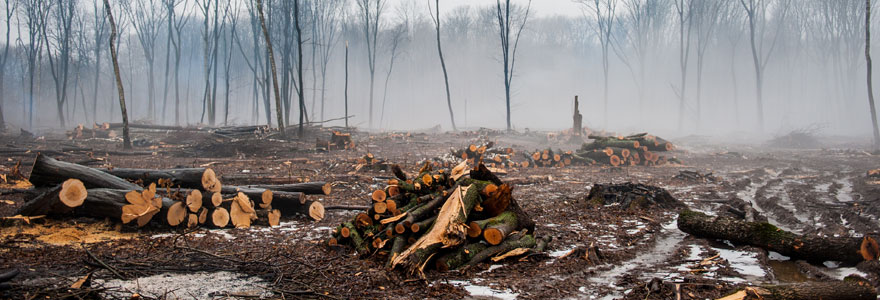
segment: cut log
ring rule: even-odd
[[[215,173],[212,169],[207,169],[202,173],[201,182],[201,186],[205,191],[212,192],[221,192],[222,188],[222,185],[217,177]]]
[[[203,201],[203,197],[202,193],[198,190],[192,190],[187,196],[185,202],[186,206],[190,211],[194,213],[199,211],[202,207]],[[212,193],[212,197],[213,195],[215,193]]]
[[[374,202],[384,202],[386,199],[387,195],[385,191],[383,190],[375,190],[374,192],[373,190],[371,197]]]
[[[308,216],[314,220],[318,221],[324,218],[324,207],[322,203],[318,201],[306,199],[302,193],[294,192],[273,192],[272,208],[278,209],[283,217],[289,217],[298,214]]]
[[[287,184],[273,185],[257,185],[233,186],[223,187],[223,193],[230,193],[239,188],[245,188],[268,189],[274,192],[301,192],[308,195],[329,195],[332,189],[330,183],[320,182],[310,182],[306,183]]]
[[[845,280],[845,281],[811,282],[805,282],[789,284],[767,285],[749,287],[735,293],[719,299],[720,300],[738,300],[753,299],[776,300],[826,300],[830,299],[839,300],[877,300],[877,292],[866,282]]]
[[[836,261],[850,265],[854,265],[869,258],[873,261],[877,259],[876,250],[862,251],[863,243],[871,244],[869,237],[832,237],[808,235],[799,235],[782,230],[771,224],[764,222],[747,222],[725,217],[711,217],[702,213],[685,210],[680,213],[678,219],[678,228],[687,233],[703,238],[728,240],[735,244],[745,244],[759,247],[776,252],[794,259],[801,259],[817,263],[822,263],[826,261]]]
[[[410,227],[410,231],[414,233],[423,232],[430,228],[433,224],[436,219],[436,217],[431,217],[429,218],[419,222],[413,223]]]
[[[154,169],[114,168],[110,169],[97,169],[124,179],[135,181],[140,180],[145,184],[154,183],[158,183],[160,179],[171,180],[171,185],[186,188],[192,188],[196,189],[203,188],[202,181],[204,174],[207,170],[206,168],[185,168],[163,169],[154,170]]]
[[[488,248],[488,245],[478,242],[465,245],[446,254],[438,258],[435,263],[436,269],[443,272],[453,270],[463,265],[471,260],[474,256]]]
[[[88,194],[82,182],[76,179],[68,179],[61,184],[46,191],[26,203],[16,211],[14,215],[28,216],[49,215],[57,215],[69,212],[74,208],[82,205]]]
[[[503,253],[519,248],[534,248],[537,243],[535,239],[532,235],[521,232],[520,234],[512,235],[501,244],[489,247],[473,256],[469,261],[457,269],[465,268],[473,266],[494,256]]]
[[[29,180],[34,186],[41,187],[48,187],[58,185],[71,178],[80,180],[86,188],[103,188],[129,190],[142,190],[143,188],[138,185],[115,176],[89,167],[71,163],[59,161],[47,156],[37,153]]]
[[[167,214],[170,208],[176,201],[162,197],[152,197],[148,194],[145,198],[142,192],[114,189],[89,189],[88,194],[82,205],[74,209],[74,215],[121,220],[126,224],[133,220],[137,220],[139,228],[146,225],[152,218],[156,214],[160,214],[163,220],[167,220]]]
[[[217,207],[211,212],[210,217],[210,223],[214,226],[220,228],[226,227],[230,221],[230,217],[229,213],[226,209],[221,207]]]
[[[251,222],[257,218],[252,203],[247,196],[240,192],[233,200],[231,203],[230,216],[232,224],[237,228],[247,228],[251,226]]]
[[[166,218],[168,225],[174,227],[180,225],[184,221],[187,216],[187,208],[185,207],[183,202],[178,201],[173,204],[168,208],[168,212]]]
[[[268,226],[272,227],[280,225],[280,221],[281,213],[278,209],[260,209],[256,210],[257,216],[257,220],[256,224]]]
[[[482,231],[484,239],[491,245],[499,245],[505,238],[505,237],[516,229],[518,224],[515,213],[509,212],[505,212],[493,218],[493,221],[486,225]]]

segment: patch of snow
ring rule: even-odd
[[[267,298],[272,296],[272,292],[266,291],[267,283],[258,277],[250,277],[246,275],[224,271],[219,272],[200,272],[188,274],[167,273],[125,281],[116,279],[107,281],[95,278],[95,283],[108,289],[105,295],[109,298],[127,298],[136,293],[155,298],[184,299],[190,298],[199,299],[210,299],[230,294],[247,295],[259,298]]]
[[[761,267],[756,254],[751,252],[716,248],[712,248],[719,253],[721,258],[727,260],[731,268],[732,268],[741,274],[749,276],[764,277],[766,274],[765,270]]]
[[[786,261],[790,260],[790,257],[782,255],[782,254],[773,251],[769,251],[768,258],[768,259],[778,261]]]
[[[475,285],[470,282],[464,281],[455,280],[451,280],[447,283],[464,288],[471,296],[476,297],[495,299],[509,300],[516,299],[519,294],[512,291],[508,289],[497,289],[485,286]]]

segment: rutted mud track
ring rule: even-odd
[[[448,273],[428,272],[426,280],[409,280],[400,273],[384,271],[379,261],[358,260],[350,253],[338,253],[324,248],[320,242],[329,236],[330,228],[353,216],[353,212],[329,211],[325,219],[316,223],[300,219],[289,221],[276,228],[180,231],[157,228],[139,230],[87,219],[46,222],[44,231],[6,226],[0,232],[0,268],[22,268],[17,287],[4,296],[17,298],[58,293],[91,270],[110,296],[136,292],[152,297],[187,298],[219,297],[224,295],[291,296],[314,298],[452,298],[481,297],[538,299],[587,298],[667,299],[674,296],[675,282],[686,297],[711,298],[733,291],[740,283],[808,280],[795,263],[759,249],[697,239],[680,232],[675,225],[675,210],[625,211],[614,206],[594,207],[584,200],[592,183],[634,181],[663,187],[694,209],[715,215],[731,214],[732,208],[752,207],[761,217],[795,232],[835,235],[878,233],[880,184],[864,177],[867,170],[880,167],[878,158],[858,151],[816,150],[790,151],[745,149],[691,148],[676,154],[686,165],[680,166],[608,168],[576,167],[516,170],[501,178],[515,182],[514,196],[535,219],[539,234],[554,236],[547,260],[508,262],[488,268]],[[229,149],[201,152],[197,146],[184,155],[112,156],[107,160],[115,167],[168,167],[209,165],[230,183],[243,176],[287,177],[333,182],[335,192],[323,198],[325,205],[365,205],[368,192],[382,184],[388,173],[365,168],[355,172],[356,159],[368,152],[381,159],[403,165],[410,173],[418,168],[418,161],[447,153],[450,147],[462,147],[473,142],[474,136],[448,135],[417,135],[403,139],[381,134],[357,137],[360,147],[354,151],[317,152],[310,150],[311,143],[279,142],[250,146],[245,150]],[[506,137],[490,136],[501,146],[527,151],[548,147],[540,135]],[[680,169],[714,173],[721,181],[704,183],[673,179]],[[167,274],[180,274],[168,284],[146,290],[127,283],[139,278],[149,281]],[[14,204],[0,203],[0,216],[9,216],[26,195],[0,195]],[[569,252],[595,245],[603,256],[589,261]],[[852,268],[833,268],[816,266],[829,276],[839,278],[857,271]],[[124,276],[124,280],[89,258],[83,247]],[[66,238],[51,241],[38,235],[64,229]],[[89,237],[95,226],[104,228],[102,232],[117,233],[109,237]],[[283,163],[299,157],[309,158],[307,163],[288,165]],[[86,159],[85,155],[73,155],[61,158],[72,162]],[[232,288],[234,284],[259,287],[257,291]],[[1,162],[7,167],[14,164],[18,156]],[[579,145],[553,145],[566,151]],[[718,254],[711,264],[694,267]],[[862,274],[877,284],[876,274]],[[202,274],[220,274],[212,281]],[[25,166],[34,158],[21,157]],[[58,147],[48,142],[42,147]]]

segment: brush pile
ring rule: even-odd
[[[586,198],[587,202],[598,206],[611,205],[618,205],[624,209],[646,209],[651,207],[672,208],[682,207],[682,203],[677,200],[666,190],[660,187],[628,182],[620,184],[594,184]]]
[[[511,160],[511,158],[515,152],[513,148],[506,148],[502,149],[494,148],[495,142],[489,141],[481,145],[471,144],[467,147],[463,149],[459,149],[451,150],[452,156],[460,158],[465,161],[470,165],[475,165],[481,162],[491,169],[492,168],[496,168],[500,169],[505,168],[512,168],[517,166],[517,163]]]
[[[438,270],[443,271],[467,268],[490,259],[494,262],[509,257],[519,256],[532,252],[542,252],[549,240],[535,238],[534,233],[535,224],[512,197],[512,186],[504,183],[482,164],[469,171],[465,161],[448,171],[443,169],[434,172],[432,163],[425,163],[416,177],[410,178],[401,171],[394,171],[396,178],[389,180],[387,187],[372,192],[370,196],[372,204],[370,208],[337,227],[328,242],[329,246],[347,245],[355,249],[360,258],[384,259],[386,268],[391,269],[400,268],[412,274],[424,275],[424,270],[432,266]]]
[[[355,148],[355,144],[352,138],[350,133],[344,133],[337,131],[332,131],[329,141],[316,140],[316,149],[327,151],[332,150],[346,150]]]
[[[249,227],[253,224],[274,226],[279,224],[281,218],[300,214],[319,220],[323,218],[324,208],[320,202],[306,199],[307,194],[329,194],[330,186],[322,182],[274,185],[223,186],[211,168],[188,168],[157,170],[151,169],[98,169],[60,161],[38,153],[29,180],[40,192],[37,196],[23,204],[15,213],[22,216],[83,217],[106,218],[128,224],[135,220],[138,227],[152,223],[174,227],[180,226],[193,227],[201,225],[210,225],[217,228],[225,228],[231,223],[235,228]]]
[[[676,149],[673,144],[661,138],[644,133],[624,137],[588,136],[595,141],[591,143],[585,143],[578,151],[555,151],[551,149],[540,150],[529,154],[524,154],[525,161],[519,164],[523,167],[562,167],[574,165],[603,165],[615,167],[629,165],[640,165],[651,166],[669,163],[682,163],[674,157],[669,158],[656,154],[656,152],[666,152]]]

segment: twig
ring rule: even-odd
[[[97,262],[106,269],[110,271],[116,275],[119,279],[126,280],[126,277],[119,273],[116,269],[102,261],[89,251],[85,245],[81,245],[84,250],[89,257]]]

